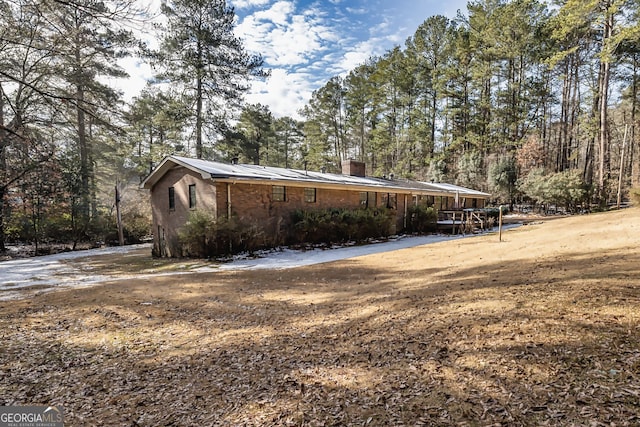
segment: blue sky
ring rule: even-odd
[[[234,7],[237,15],[236,35],[242,38],[249,52],[262,54],[265,61],[265,68],[271,69],[271,77],[265,81],[255,82],[250,93],[246,97],[247,102],[267,105],[276,117],[288,116],[299,118],[297,111],[309,101],[312,92],[321,87],[332,77],[338,75],[344,76],[351,70],[372,56],[381,55],[395,46],[401,46],[429,16],[440,14],[455,19],[458,10],[466,13],[466,0],[228,0],[228,4]],[[150,73],[149,68],[130,58],[125,65],[132,77],[122,86],[128,99],[136,95],[144,85],[144,78]]]
[[[251,93],[246,98],[248,102],[268,105],[276,117],[287,116],[297,117],[297,111],[306,104],[314,90],[322,86],[333,76],[339,75],[343,76],[370,57],[380,55],[397,45],[403,46],[406,39],[413,34],[419,25],[430,16],[440,14],[454,19],[459,8],[465,14],[467,0],[332,0],[325,1],[281,0],[231,0],[239,19],[235,33],[245,40],[245,46],[249,51],[261,53],[265,60],[265,66],[271,70],[272,76],[265,82],[256,82]]]

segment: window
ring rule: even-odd
[[[191,184],[190,186],[189,184],[189,208],[192,209],[196,207],[196,186],[195,184]]]
[[[367,208],[376,208],[377,204],[377,193],[375,192],[360,192],[360,205]]]
[[[367,202],[369,207],[373,207],[373,208],[377,207],[378,203],[378,193],[374,192],[369,192],[368,195],[368,200]]]
[[[175,189],[174,187],[170,187],[168,188],[169,208],[171,210],[175,210]]]
[[[286,194],[285,187],[283,186],[273,186],[272,189],[272,200],[275,201],[285,201],[286,199]]]
[[[385,206],[389,209],[397,209],[397,194],[395,193],[388,193],[384,196]]]
[[[311,203],[315,203],[316,201],[316,189],[314,188],[305,188],[304,191],[304,198],[305,202]]]

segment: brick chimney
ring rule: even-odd
[[[341,167],[342,165],[342,174],[345,175],[361,177],[365,177],[365,163],[357,161],[352,159],[342,161]]]

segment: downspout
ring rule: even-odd
[[[232,183],[227,183],[227,224],[229,225],[231,221],[232,210],[231,197],[231,189]],[[229,242],[229,253],[233,253],[233,238],[230,238],[228,244]]]
[[[403,225],[403,229],[406,230],[407,228],[407,224],[408,208],[407,203],[408,205],[408,197],[406,193],[404,196],[404,212]]]
[[[227,219],[230,220],[231,218],[232,211],[231,200],[231,183],[227,183]]]

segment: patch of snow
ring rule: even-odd
[[[133,250],[151,246],[146,244],[114,247],[68,252],[36,257],[14,259],[0,262],[0,300],[16,299],[24,295],[24,291],[34,288],[40,291],[55,288],[63,288],[88,286],[102,282],[108,278],[107,276],[93,275],[88,275],[76,268],[70,263],[62,263],[64,261],[103,255],[120,254],[125,254]]]
[[[266,256],[252,259],[236,259],[231,262],[214,267],[203,267],[196,271],[232,270],[281,269],[286,269],[311,265],[335,261],[418,246],[450,240],[460,239],[464,237],[459,235],[454,236],[448,235],[430,235],[428,236],[401,236],[382,242],[356,246],[344,246],[326,249],[317,248],[309,250],[297,250],[284,248],[280,251],[270,253]]]
[[[91,275],[71,263],[62,261],[105,255],[120,254],[124,256],[134,250],[148,248],[151,252],[151,245],[147,244],[69,252],[31,258],[16,259],[0,262],[0,300],[7,300],[24,298],[39,292],[65,288],[76,288],[92,286],[110,280],[128,280],[132,278],[151,278],[160,276],[235,270],[286,269],[335,261],[429,244],[475,236],[473,234],[458,235],[399,236],[383,242],[357,246],[342,246],[325,249],[297,250],[287,248],[275,251],[265,251],[255,258],[239,256],[229,262],[177,272],[136,275],[134,271],[127,277],[113,277],[102,275]],[[504,229],[513,228],[516,224],[502,227]]]

